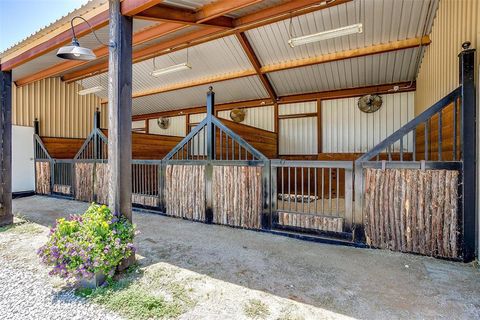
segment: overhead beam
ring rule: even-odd
[[[261,73],[266,73],[313,65],[348,59],[384,53],[429,45],[431,41],[428,35],[421,37],[402,40],[355,49],[338,52],[312,57],[269,65],[261,68]]]
[[[156,5],[136,15],[136,17],[141,19],[158,21],[180,23],[189,25],[210,26],[214,26],[228,28],[233,28],[233,19],[228,17],[222,16],[214,18],[207,20],[202,23],[197,19],[197,12],[191,10],[164,5]]]
[[[269,80],[265,74],[261,72],[261,66],[260,62],[253,49],[247,37],[244,32],[240,32],[236,34],[236,36],[240,43],[243,49],[255,70],[257,75],[260,79],[264,87],[273,101],[277,100],[277,95],[274,89]]]
[[[123,0],[121,3],[121,14],[125,16],[133,16],[145,10],[162,2],[164,0]]]
[[[14,82],[18,86],[23,86],[45,78],[56,76],[74,68],[79,67],[88,63],[88,61],[74,60],[67,61],[61,62],[51,67],[36,73],[19,79]],[[186,25],[175,23],[162,23],[136,33],[133,37],[133,44],[138,45],[156,38],[160,35],[164,36],[174,32],[178,31],[187,27]],[[108,47],[103,46],[94,50],[94,52],[99,59],[108,56]]]
[[[210,84],[212,83],[241,78],[256,75],[256,70],[245,70],[243,71],[235,72],[216,76],[199,79],[187,82],[178,83],[150,90],[135,92],[132,96],[132,98],[136,98],[168,92],[173,91],[180,89],[184,89],[192,87]]]
[[[198,79],[166,86],[141,92],[137,92],[133,94],[133,98],[144,96],[157,94],[191,87],[199,85],[203,85],[216,82],[236,79],[253,75],[259,76],[272,101],[277,101],[277,95],[266,75],[267,72],[272,72],[279,71],[335,61],[342,59],[346,59],[369,55],[379,54],[396,50],[402,50],[423,45],[427,45],[431,42],[428,36],[404,40],[352,50],[332,54],[322,55],[315,57],[293,61],[286,63],[269,65],[261,67],[257,57],[255,55],[245,35],[237,34],[237,36],[252,64],[255,70],[248,70],[236,72],[228,74],[216,75],[210,77]]]
[[[190,41],[193,41],[199,37],[207,35],[211,35],[221,31],[223,29],[209,28],[207,29],[201,29],[197,31],[163,42],[157,44],[134,52],[132,56],[133,62],[139,62],[159,55],[159,51],[164,53],[173,52],[172,48],[174,48]],[[80,70],[66,74],[62,77],[64,81],[69,82],[75,81],[92,76],[93,75],[104,72],[108,70],[108,62],[102,62]]]
[[[175,39],[174,43],[170,43],[170,50],[163,49],[159,50],[158,48],[164,48],[166,43],[160,43],[151,47],[151,50],[143,49],[143,57],[141,52],[134,52],[134,62],[137,62],[196,45],[248,30],[264,25],[318,10],[324,9],[343,4],[353,0],[337,0],[333,2],[324,3],[323,1],[313,0],[294,0],[269,8],[260,10],[256,12],[234,20],[233,24],[236,28],[227,30],[220,28],[217,30],[210,28],[203,30],[195,31],[191,33]],[[64,76],[64,80],[69,81],[82,79],[106,70],[106,63],[99,63],[90,67]]]
[[[283,96],[278,98],[277,103],[280,104],[313,101],[335,99],[358,97],[367,94],[389,94],[399,92],[408,92],[416,90],[416,82],[405,82],[387,84],[343,89],[328,91],[323,91],[311,93]],[[205,112],[205,106],[198,106],[162,112],[140,115],[136,115],[132,117],[132,121],[142,120],[164,116],[172,116]],[[270,105],[274,105],[274,101],[268,98],[264,99],[259,99],[220,104],[216,105],[216,111],[227,110],[235,108],[250,108]],[[399,87],[398,91],[393,90],[394,87]]]

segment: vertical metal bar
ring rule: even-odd
[[[291,174],[290,165],[288,168],[288,203],[289,211],[291,211]]]
[[[429,129],[428,120],[424,122],[424,135],[425,141],[424,140],[425,155],[425,159],[423,160],[427,161],[428,160],[429,144]]]
[[[322,196],[321,194],[322,202],[322,206],[321,204],[322,210],[322,216],[324,213],[324,204],[325,200],[324,198],[325,192],[324,187],[325,189],[324,183],[325,185],[324,168],[322,168],[322,180],[321,184]]]
[[[457,139],[458,141],[457,134],[457,119],[458,105],[457,107],[458,100],[456,97],[454,101],[453,112],[453,161],[456,161],[457,157]]]
[[[416,127],[413,131],[413,144],[412,148],[413,152],[412,158],[413,156],[413,161],[416,161]]]
[[[442,161],[442,124],[442,109],[438,114],[438,161]]]
[[[329,171],[329,213],[331,216],[332,212],[332,169],[330,166]]]
[[[281,179],[282,201],[282,209],[285,209],[285,200],[284,185],[285,181],[284,180],[284,167],[282,164],[281,169]]]
[[[317,214],[318,212],[318,200],[317,183],[317,168],[314,168],[314,193],[315,209],[314,213]]]
[[[304,199],[305,195],[304,194],[304,168],[302,165],[301,170],[301,185],[302,199],[301,197],[302,205],[302,212],[305,212]]]
[[[403,161],[403,142],[404,136],[402,136],[402,138],[400,140],[400,161]]]
[[[306,199],[308,199],[307,203],[308,207],[307,212],[310,213],[310,203],[311,199],[310,188],[310,167],[308,167],[307,170],[307,182],[308,186],[307,190],[308,194],[308,198]]]
[[[336,168],[336,212],[338,217],[339,211],[339,195],[340,191],[339,187],[340,173],[340,169],[338,168]]]
[[[297,193],[297,167],[294,167],[294,179],[295,195],[294,201],[295,205],[295,212],[299,211],[298,210],[298,206]]]
[[[346,168],[345,173],[345,185],[344,194],[345,222],[345,226],[347,230],[351,230],[352,223],[353,219],[352,202],[353,196],[352,174],[352,170]]]
[[[390,144],[387,149],[388,156],[388,160],[391,161],[392,161],[391,146]]]
[[[220,130],[219,134],[220,146],[219,144],[220,154],[220,160],[223,160],[223,131],[220,127],[219,132]]]

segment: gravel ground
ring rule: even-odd
[[[104,310],[100,307],[89,303],[84,299],[74,295],[71,289],[66,289],[64,284],[59,278],[48,277],[48,270],[40,265],[39,261],[35,262],[34,249],[40,246],[41,242],[46,240],[47,228],[31,224],[24,224],[0,234],[0,316],[1,320],[52,319],[120,319],[120,317]],[[26,255],[20,254],[26,250],[30,251]]]

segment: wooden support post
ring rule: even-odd
[[[12,157],[12,144],[11,139],[12,125],[11,121],[12,103],[12,71],[2,71],[0,74],[0,105],[1,109],[0,114],[0,168],[1,172],[0,177],[0,226],[8,225],[13,223],[12,202]]]
[[[132,175],[131,162],[132,158],[131,137],[132,121],[131,123],[132,95],[132,17],[122,16],[120,9],[120,0],[109,0],[110,24],[109,22],[110,34],[109,65],[109,123],[108,152],[109,176],[109,205],[115,214],[120,214],[132,221]]]
[[[463,241],[464,245],[463,252],[463,257],[465,261],[470,261],[474,259],[475,255],[476,231],[476,200],[477,189],[476,178],[476,155],[477,151],[476,138],[476,97],[474,77],[475,69],[475,49],[470,49],[470,42],[465,42],[462,46],[464,50],[459,55],[459,64],[461,91],[461,99],[462,103],[461,112],[461,128],[463,176],[462,192],[463,196],[462,206],[463,212],[463,220],[461,224],[463,232]]]
[[[213,198],[212,189],[213,167],[212,162],[215,157],[215,128],[212,122],[213,116],[215,114],[214,99],[215,94],[212,87],[210,87],[207,96],[207,124],[205,128],[207,131],[206,139],[207,151],[207,156],[208,162],[205,168],[206,205],[205,210],[206,215],[205,218],[207,223],[211,223],[213,220]]]

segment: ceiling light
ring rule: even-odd
[[[96,87],[87,88],[79,91],[78,94],[81,95],[88,95],[86,94],[96,93],[104,90],[105,89],[101,86],[94,86]]]
[[[362,33],[362,28],[363,28],[361,23],[356,24],[335,29],[325,31],[318,33],[302,36],[289,39],[288,43],[292,48],[296,46],[330,39],[344,36],[358,33]]]
[[[108,45],[102,42],[98,37],[88,21],[80,16],[76,16],[71,19],[70,23],[73,36],[71,45],[67,46],[60,47],[56,54],[59,58],[71,60],[79,60],[88,61],[96,59],[95,53],[89,48],[81,47],[76,36],[73,24],[73,19],[80,19],[86,22],[90,29],[94,35],[98,42],[109,47],[115,47],[115,45],[113,44]]]
[[[184,63],[183,63],[175,65],[160,69],[157,69],[151,72],[150,74],[154,77],[158,77],[165,74],[176,72],[184,70],[187,70],[193,68],[186,62]]]

